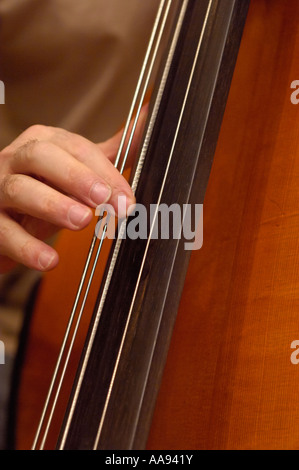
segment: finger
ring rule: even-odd
[[[113,138],[109,139],[110,144],[96,144],[81,136],[59,128],[56,133],[51,136],[51,141],[91,169],[96,173],[101,175],[106,181],[110,182],[116,193],[117,192],[126,193],[128,197],[132,197],[132,191],[130,186],[123,176],[119,174],[119,169],[114,166],[112,161],[114,158],[121,140],[122,131],[116,134]],[[104,152],[110,148],[109,156]]]
[[[57,133],[57,128],[49,126],[39,125],[32,125],[23,132],[12,142],[8,146],[3,149],[3,152],[8,152],[10,153],[15,151],[21,146],[29,144],[32,142],[40,140],[49,140],[56,131]]]
[[[108,183],[112,189],[111,198],[110,196],[109,202],[113,207],[117,215],[121,218],[127,215],[135,204],[135,197],[130,186],[123,176],[119,172],[99,147],[99,146],[78,135],[65,131],[63,131],[56,134],[52,138],[59,146],[75,157],[78,161],[82,162],[88,167],[94,170],[95,174],[100,174]]]
[[[47,271],[54,268],[58,263],[58,255],[54,249],[41,241],[36,239],[29,234],[18,224],[5,213],[0,213],[0,255],[7,257],[32,269],[36,269],[42,271]]]
[[[83,163],[90,168],[96,173],[101,175],[114,189],[113,196],[117,196],[117,193],[122,193],[126,194],[128,198],[131,198],[131,202],[135,202],[135,200],[130,186],[123,176],[119,172],[120,166],[116,168],[110,160],[114,160],[116,154],[121,140],[122,130],[110,140],[109,138],[110,144],[106,145],[95,144],[81,136],[64,130],[61,130],[51,137],[51,141],[75,157],[79,161]],[[103,151],[103,150],[107,151],[108,155]]]
[[[91,220],[93,215],[91,209],[60,193],[47,185],[28,176],[19,174],[17,175],[9,175],[4,178],[0,184],[0,206],[7,208],[12,208],[24,214],[28,214],[36,218],[43,220],[60,227],[76,230],[86,227]]]
[[[12,172],[18,173],[35,174],[45,179],[56,187],[65,192],[84,202],[92,207],[96,207],[101,204],[110,200],[112,204],[119,194],[125,194],[128,201],[128,207],[134,200],[130,187],[126,181],[113,166],[97,148],[96,146],[88,141],[82,145],[80,136],[76,136],[73,143],[64,144],[65,149],[52,142],[33,141],[27,145],[20,147],[15,153],[10,164]],[[84,151],[79,149],[84,147]],[[118,210],[116,205],[114,210]],[[84,155],[85,152],[90,155]],[[80,148],[75,151],[78,146]],[[72,155],[70,150],[73,150]]]
[[[108,159],[114,162],[118,154],[124,138],[124,142],[122,152],[122,156],[125,156],[127,152],[126,161],[127,166],[131,166],[137,153],[138,147],[140,146],[141,140],[145,125],[148,113],[148,103],[142,107],[142,108],[135,124],[135,117],[131,122],[127,133],[124,137],[125,130],[123,129],[113,136],[104,142],[98,144],[98,147],[101,149]]]

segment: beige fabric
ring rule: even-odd
[[[112,135],[123,124],[128,111],[160,0],[141,1],[137,0],[0,0],[0,79],[5,83],[5,104],[0,106],[0,150],[7,145],[31,124],[41,124],[61,127],[78,133],[94,141],[100,141]],[[19,294],[7,292],[7,285],[13,286],[15,282],[9,282],[0,275],[0,303]],[[17,284],[19,292],[20,285],[18,280]],[[15,271],[11,277],[15,279]],[[2,286],[6,286],[4,292]]]
[[[1,150],[30,125],[41,124],[61,127],[83,135],[93,141],[100,141],[114,134],[124,122],[130,103],[157,9],[160,0],[0,0],[0,79],[5,83],[5,105],[0,105],[0,148]],[[2,438],[8,387],[9,373],[22,317],[22,308],[37,274],[21,268],[6,276],[0,276],[0,338],[6,344],[6,366],[0,370],[0,449],[3,445]]]
[[[6,104],[0,107],[0,148],[4,147],[17,135],[30,125],[37,123],[62,127],[81,134],[93,140],[99,141],[113,134],[123,122],[136,81],[158,4],[158,0],[143,1],[137,0],[1,0],[0,5],[1,26],[0,31],[0,53],[1,67],[0,78],[6,85]]]

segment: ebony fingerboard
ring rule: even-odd
[[[142,267],[142,262],[147,245],[147,239],[127,240],[122,243],[85,372],[84,377],[68,428],[66,427],[81,369],[80,367],[57,448],[64,440],[63,449],[93,449],[99,430],[99,425],[104,409],[105,415],[97,445],[97,449],[141,449],[145,447],[157,396],[190,256],[190,251],[185,250],[183,239],[153,240],[149,243],[146,261]],[[136,193],[136,200],[148,207],[158,200],[162,183],[175,139],[175,145],[161,200],[163,204],[199,204],[203,202],[229,90],[250,0],[189,0],[182,29],[148,148],[145,162]],[[131,313],[117,368],[115,366],[129,313]],[[93,326],[93,319],[82,357],[83,364]],[[109,401],[106,401],[113,374],[114,378]],[[94,319],[97,313],[101,291],[95,308]],[[201,46],[197,61],[195,59],[200,40]],[[190,85],[190,76],[195,63],[194,74]],[[141,266],[142,274],[135,293]],[[132,299],[135,294],[135,301],[131,310]]]

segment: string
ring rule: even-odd
[[[173,155],[186,106],[187,101],[194,74],[204,35],[207,25],[213,1],[214,0],[209,0],[209,4],[207,10],[203,26],[195,55],[183,103],[170,153],[161,188],[152,223],[143,258],[130,307],[122,339],[119,350],[114,369],[109,388],[101,419],[98,430],[93,449],[96,450],[98,447],[99,441],[112,392],[113,387],[122,352],[130,321],[135,301],[147,255],[159,208],[161,200]],[[135,430],[137,425],[137,419],[136,417]],[[131,436],[135,436],[133,432]]]
[[[87,365],[95,336],[110,283],[114,270],[116,262],[122,241],[126,222],[124,221],[121,226],[109,268],[96,316],[91,333],[90,340],[84,358],[70,411],[63,435],[61,440],[60,449],[63,449],[66,441],[72,418],[78,398]],[[132,189],[135,191],[138,183],[145,156],[155,120],[163,94],[168,75],[173,59],[174,52],[176,47],[184,16],[189,0],[184,0],[176,27],[161,81],[151,119],[148,127],[143,146],[135,173],[132,185]]]
[[[135,110],[138,99],[139,103],[135,118],[120,171],[122,175],[130,149],[136,129],[142,106],[157,55],[172,0],[161,0],[145,57],[136,90],[125,126],[115,163],[115,167],[118,167],[127,137],[133,114]],[[78,290],[72,310],[60,352],[58,358],[46,400],[38,427],[32,448],[35,449],[39,440],[51,399],[68,340],[78,306],[97,240],[97,235],[95,234],[92,239],[83,273],[80,281]],[[70,356],[76,336],[89,291],[107,230],[107,224],[105,224],[102,235],[92,268],[91,273],[78,317],[73,336],[65,362],[52,407],[40,448],[43,449],[45,444],[63,381]],[[158,29],[166,3],[167,3],[166,11],[164,12],[162,24],[157,40],[156,38]],[[142,90],[142,84],[147,70],[147,75]],[[149,68],[148,65],[149,59],[152,54],[152,59]],[[152,52],[156,40],[156,44],[153,54]],[[139,98],[141,89],[141,97]]]

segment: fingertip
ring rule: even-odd
[[[136,200],[133,194],[128,195],[124,193],[118,193],[112,198],[111,203],[113,206],[119,218],[124,218],[128,216],[132,211],[132,208],[134,208],[136,204]]]
[[[54,269],[57,265],[59,261],[59,258],[57,253],[53,250],[44,250],[39,254],[38,261],[38,269],[41,271],[48,271]]]
[[[110,199],[112,193],[112,189],[108,184],[100,182],[96,182],[92,187],[90,191],[90,198],[92,202],[95,206],[97,206],[106,202]]]
[[[77,205],[72,205],[74,206],[71,206],[68,212],[68,219],[71,224],[72,228],[77,229],[82,229],[86,227],[91,221],[93,216],[92,210],[89,208]]]

